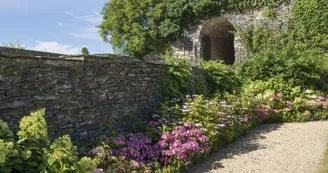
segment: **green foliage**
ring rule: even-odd
[[[312,33],[319,34],[323,36],[328,34],[328,5],[327,1],[323,0],[297,0],[294,6],[293,7],[293,16],[292,20],[296,25],[304,27],[308,33]]]
[[[29,116],[23,117],[20,122],[20,129],[18,133],[19,140],[13,143],[14,139],[10,138],[12,134],[5,123],[1,119],[0,123],[1,127],[5,131],[1,131],[0,142],[0,172],[8,173],[13,172],[17,172],[32,173],[36,172],[49,173],[55,173],[60,172],[64,173],[83,172],[91,172],[90,167],[96,163],[89,162],[87,169],[83,169],[87,167],[81,167],[80,165],[83,161],[78,161],[77,147],[73,146],[69,136],[66,135],[57,139],[49,146],[49,142],[46,122],[44,118],[45,110],[42,109],[34,112],[31,112]]]
[[[206,87],[203,80],[193,73],[193,68],[191,64],[188,60],[179,58],[171,57],[166,57],[166,62],[168,63],[169,67],[167,73],[163,76],[161,81],[160,84],[160,91],[162,95],[167,100],[174,98],[183,98],[188,94],[195,94],[193,93],[201,94],[206,93]]]
[[[237,28],[237,32],[236,34],[241,38],[241,42],[243,45],[247,50],[247,53],[248,57],[251,53],[255,53],[260,50],[273,40],[279,32],[279,28],[272,28],[272,26],[268,26],[267,24],[264,24],[260,26],[258,25],[250,25],[244,28]]]
[[[87,48],[85,47],[84,46],[81,50],[82,55],[86,56],[89,55],[89,52]]]
[[[225,92],[230,92],[230,93],[234,90],[238,83],[236,79],[235,78],[234,70],[229,66],[222,63],[223,62],[214,61],[210,60],[212,61],[202,61],[202,66],[203,64],[204,71],[206,78],[207,86],[211,94],[218,92],[224,93]]]
[[[0,139],[2,139],[6,141],[12,141],[13,139],[13,134],[11,130],[9,128],[7,123],[0,119]]]
[[[50,145],[50,149],[47,153],[46,157],[49,171],[52,172],[66,172],[75,170],[74,165],[77,160],[78,160],[77,155],[78,155],[76,146],[75,145],[74,147],[68,134],[57,139]]]
[[[84,157],[80,159],[76,164],[76,172],[79,173],[89,173],[97,168],[97,163],[92,159],[88,157]]]
[[[323,120],[328,118],[328,113],[327,98],[319,95],[323,94],[317,91],[315,92],[311,90],[307,90],[299,94],[299,96],[291,98],[286,97],[283,95],[273,97],[267,104],[276,112],[272,112],[271,115],[267,121],[270,122],[302,122],[316,120]]]
[[[221,1],[215,0],[204,0],[200,1],[194,0],[178,0],[158,0],[160,1],[150,0],[137,1],[131,0],[113,0],[105,4],[102,12],[103,20],[99,27],[101,36],[106,42],[110,42],[116,52],[138,57],[140,57],[148,53],[156,50],[156,51],[164,53],[168,46],[169,42],[181,37],[185,29],[200,23],[205,19],[214,16],[219,16],[230,11],[241,11],[245,9],[256,8],[267,6],[277,6],[284,2],[289,2],[289,0],[273,0],[269,1],[265,0],[252,0],[248,1],[234,0],[225,0]]]
[[[100,31],[100,35],[105,41],[110,42],[116,52],[133,56],[140,57],[154,50],[162,50],[165,48],[166,42],[163,38],[159,37],[155,29],[155,26],[152,21],[153,16],[152,12],[156,5],[156,1],[152,0],[137,1],[127,0],[113,0],[105,4],[102,12],[103,18],[103,22],[99,25]]]
[[[238,32],[244,45],[252,56],[247,60],[236,65],[236,73],[238,78],[245,84],[249,81],[254,81],[258,80],[265,81],[278,79],[281,81],[288,81],[292,87],[299,86],[303,88],[314,88],[323,91],[328,91],[327,77],[328,71],[326,50],[328,49],[328,41],[327,26],[328,28],[327,15],[328,7],[327,3],[321,0],[309,1],[301,0],[296,2],[293,8],[293,14],[291,20],[289,21],[287,30],[283,31],[279,29],[270,29],[265,25],[260,27],[256,26],[251,26]]]
[[[8,161],[8,157],[12,156],[13,154],[14,156],[13,149],[13,142],[7,142],[1,139],[0,140],[0,167],[4,166],[2,165],[4,164]],[[10,172],[8,171],[3,171],[6,172]],[[0,169],[1,171],[1,167]]]
[[[161,163],[155,162],[154,166],[155,168],[155,169],[154,173],[175,173],[182,172],[181,170],[183,167],[184,166],[180,164],[182,163],[177,159],[173,159],[172,163],[168,165],[166,165],[163,167],[159,164]]]
[[[267,8],[266,6],[262,12],[262,16],[267,17],[267,18],[272,19],[276,17],[277,13],[276,9],[273,8],[269,6],[267,6]]]
[[[247,115],[251,115],[254,113],[255,103],[249,98],[245,100],[245,101],[237,97],[231,95],[227,95],[227,99],[231,105],[228,105],[223,99],[222,101],[219,97],[209,100],[206,99],[201,95],[189,100],[188,99],[188,103],[190,110],[183,113],[182,120],[184,122],[192,122],[200,125],[206,130],[206,134],[209,138],[209,144],[214,150],[231,141],[244,133],[258,121],[256,120],[250,121],[244,124],[240,123],[240,119]],[[229,128],[225,127],[224,121],[227,121],[230,126]],[[249,109],[245,109],[246,106]]]
[[[241,97],[246,98],[262,98],[267,99],[272,96],[273,96],[274,93],[282,93],[288,98],[292,98],[296,97],[301,96],[302,88],[303,87],[298,86],[294,86],[289,83],[288,81],[284,81],[283,79],[279,78],[270,78],[269,80],[265,81],[260,80],[252,81],[242,86],[240,93]]]
[[[44,117],[45,113],[45,109],[43,109],[33,112],[28,116],[26,116],[21,119],[19,127],[20,127],[20,131],[18,133],[18,137],[19,135],[20,139],[32,139],[36,140],[41,138],[42,139],[47,139],[48,137],[47,125],[45,120]]]
[[[327,69],[322,68],[322,64],[326,59],[317,54],[312,50],[306,50],[301,52],[296,49],[292,47],[286,47],[283,49],[278,51],[277,49],[268,49],[262,50],[255,54],[254,54],[252,58],[240,63],[241,64],[236,65],[237,73],[238,78],[244,83],[251,81],[261,80],[264,81],[271,80],[271,78],[277,78],[283,81],[287,81],[292,86],[302,86],[311,88],[314,87],[318,89],[323,89],[326,84],[321,80],[327,77],[326,76]]]

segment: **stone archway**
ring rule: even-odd
[[[235,28],[234,27],[230,22],[223,17],[217,17],[207,21],[203,26],[200,32],[200,36],[201,46],[200,51],[201,57],[202,57],[206,60],[222,60],[226,64],[233,64],[235,61],[234,35]]]

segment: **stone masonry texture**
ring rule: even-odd
[[[167,65],[141,61],[125,57],[113,55],[100,55],[96,56],[59,58],[57,57],[42,57],[29,54],[25,56],[21,54],[13,56],[6,54],[0,53],[0,119],[6,121],[14,132],[17,132],[20,119],[31,112],[42,108],[46,109],[46,120],[48,124],[49,134],[52,137],[57,137],[69,133],[74,141],[82,141],[90,139],[102,134],[110,127],[123,131],[127,129],[131,129],[131,126],[139,120],[145,120],[149,119],[154,108],[159,106],[161,99],[157,88],[162,75],[167,69]]]

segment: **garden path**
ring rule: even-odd
[[[296,123],[274,124],[262,124],[251,130],[248,133],[237,140],[227,145],[212,155],[205,162],[193,166],[186,171],[189,173],[269,173],[317,173],[321,167],[327,143],[328,143],[328,121],[315,121],[317,122]]]

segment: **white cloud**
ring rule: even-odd
[[[36,45],[30,49],[50,52],[58,53],[69,54],[79,54],[80,49],[79,47],[75,47],[72,45],[67,45],[56,42],[55,41],[47,42],[36,40],[35,41]]]

